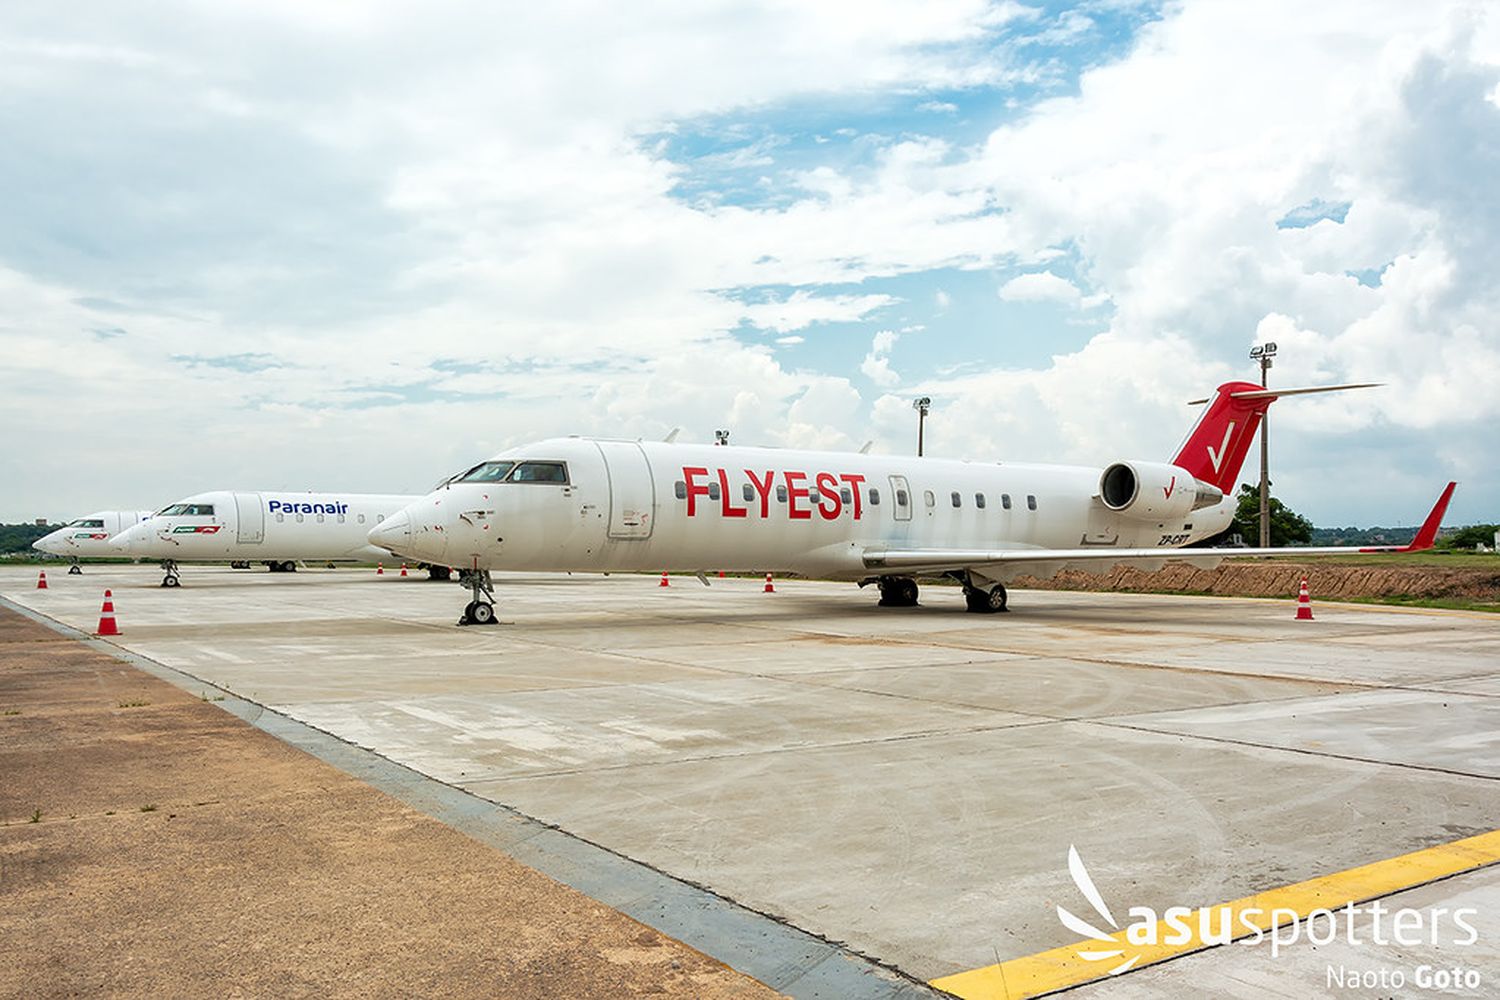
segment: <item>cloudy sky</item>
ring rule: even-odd
[[[1274,382],[1385,381],[1384,389],[1277,403],[1272,465],[1278,494],[1321,524],[1415,523],[1449,477],[1462,481],[1451,523],[1500,516],[1500,13],[1493,4],[1428,2],[862,2],[507,4],[253,1],[66,6],[22,0],[0,7],[0,520],[68,516],[101,507],[156,507],[195,490],[232,487],[415,491],[514,442],[568,432],[707,440],[724,426],[738,443],[912,451],[914,395],[932,395],[931,455],[1088,463],[1170,457],[1195,414],[1185,403],[1227,379],[1254,375],[1246,351],[1261,339],[1280,343]]]

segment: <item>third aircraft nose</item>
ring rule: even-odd
[[[370,544],[396,554],[407,554],[411,537],[411,522],[408,514],[403,509],[388,517],[369,531],[367,538]]]

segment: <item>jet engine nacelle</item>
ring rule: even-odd
[[[1223,498],[1223,492],[1215,486],[1198,480],[1180,466],[1154,462],[1127,461],[1114,463],[1102,472],[1098,494],[1106,507],[1132,518],[1144,520],[1168,521],[1182,518],[1192,511],[1218,504]]]

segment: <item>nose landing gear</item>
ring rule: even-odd
[[[161,565],[165,575],[160,586],[167,588],[175,588],[180,585],[179,572],[177,564],[173,559],[163,559]]]
[[[467,625],[490,625],[496,622],[494,605],[493,588],[490,572],[486,570],[471,570],[463,575],[463,581],[470,586],[474,598],[466,606],[458,624],[462,626]]]
[[[70,556],[71,564],[67,572],[70,575],[82,575],[82,570],[77,556]]]

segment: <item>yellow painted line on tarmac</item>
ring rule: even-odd
[[[1320,910],[1335,910],[1500,862],[1500,834],[1498,830],[1260,893],[1204,910],[1197,910],[1183,920],[1189,931],[1183,944],[1163,943],[1175,931],[1163,921],[1156,925],[1155,945],[1129,943],[1124,930],[1112,935],[1113,944],[1088,938],[1078,943],[931,980],[932,986],[968,1000],[1015,1000],[1042,995],[1107,977],[1109,971],[1134,957],[1133,970],[1213,946],[1202,938],[1203,927],[1217,933],[1225,908],[1232,911],[1227,923],[1235,939],[1251,936],[1255,927],[1265,932]],[[1109,959],[1086,960],[1081,953],[1113,952],[1117,947],[1121,953]]]

